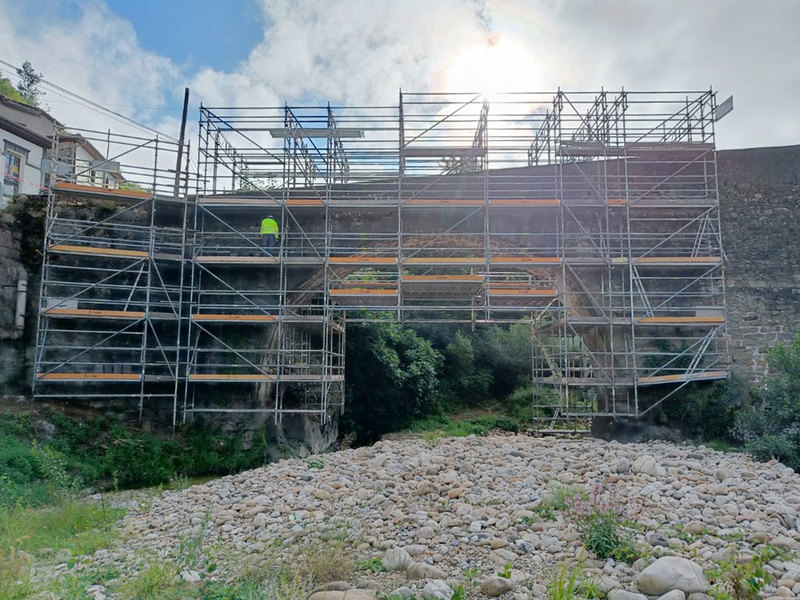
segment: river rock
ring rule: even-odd
[[[413,561],[409,553],[404,548],[392,548],[387,551],[382,561],[382,565],[389,571],[404,571],[411,565]]]
[[[648,600],[646,596],[642,594],[621,589],[617,588],[610,591],[607,596],[608,600]]]
[[[452,589],[448,586],[446,582],[439,579],[438,579],[427,582],[422,593],[423,600],[450,600],[454,593]]]
[[[642,571],[635,579],[636,586],[641,592],[647,595],[661,596],[672,590],[680,590],[688,594],[695,592],[705,592],[710,587],[706,579],[701,566],[685,558],[673,556],[667,556],[658,559]]]
[[[659,600],[686,600],[686,596],[685,592],[675,589],[677,590],[672,590],[664,594],[657,599]]]
[[[631,469],[631,463],[626,457],[622,457],[616,461],[612,465],[612,472],[620,474],[626,474],[630,473]]]
[[[485,594],[492,597],[496,597],[513,590],[515,585],[508,579],[497,576],[492,576],[483,581],[480,589]]]
[[[414,562],[407,569],[406,574],[409,579],[446,579],[446,573],[440,569],[432,565],[422,562]]]
[[[666,475],[666,470],[658,464],[653,456],[645,455],[646,456],[641,456],[634,460],[631,466],[631,469],[634,474],[642,474],[660,477]]]

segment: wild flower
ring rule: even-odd
[[[599,483],[594,485],[587,498],[576,495],[567,499],[564,514],[566,520],[575,526],[586,548],[602,559],[611,557],[629,562],[636,558],[636,552],[633,543],[633,532],[636,520],[642,508],[640,501],[622,498],[616,490],[607,490]]]

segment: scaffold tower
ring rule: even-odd
[[[141,234],[142,241],[105,219],[65,227],[62,204],[81,197],[77,180],[51,186],[36,385],[80,381],[81,390],[117,379],[138,383],[139,410],[153,394],[162,394],[173,402],[176,421],[209,412],[311,414],[324,424],[344,407],[344,341],[347,322],[456,323],[471,327],[525,323],[532,335],[532,409],[538,431],[585,424],[597,416],[638,416],[652,410],[688,383],[727,377],[725,302],[714,136],[715,94],[712,90],[693,92],[514,93],[487,98],[479,94],[400,94],[396,105],[246,108],[201,106],[196,174],[180,174],[181,191],[159,196],[157,182],[133,195],[105,188],[100,197],[114,199],[114,217]],[[105,337],[139,341],[139,358],[99,367],[88,358]],[[50,344],[66,311],[82,327],[72,366],[63,364],[65,350]],[[268,216],[280,224],[276,247],[264,246],[259,223]],[[65,284],[81,273],[82,260],[94,266],[80,293]],[[108,287],[105,268],[127,278],[122,286]],[[158,246],[168,231],[177,244],[169,251]],[[196,176],[196,194],[186,195],[188,181]]]
[[[57,133],[54,143],[46,219],[33,388],[35,398],[99,402],[118,401],[141,417],[145,411],[177,415],[181,358],[180,336],[183,306],[188,177],[177,163],[187,150],[168,140],[74,129]]]

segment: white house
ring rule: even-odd
[[[90,141],[80,134],[67,134],[60,135],[58,141],[57,158],[60,163],[67,165],[71,181],[76,184],[116,189],[125,180],[119,171],[119,163],[107,160],[103,155]]]
[[[22,104],[0,95],[0,149],[3,171],[2,196],[0,200],[0,208],[4,208],[13,197],[21,194],[30,195],[38,195],[46,192],[47,178],[43,169],[43,161],[47,158],[52,147],[53,137],[57,121],[41,109]]]

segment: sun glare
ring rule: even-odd
[[[482,92],[490,101],[502,92],[520,91],[530,88],[530,82],[535,79],[535,64],[529,49],[518,43],[503,37],[493,37],[483,44],[466,48],[452,59],[444,75],[444,89],[455,91],[471,91]]]

